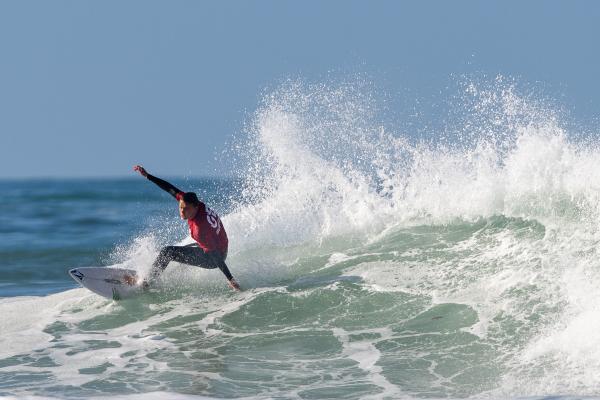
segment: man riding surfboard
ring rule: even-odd
[[[239,285],[232,276],[225,262],[228,249],[228,240],[227,235],[219,217],[215,212],[198,199],[194,192],[184,192],[167,182],[150,174],[141,165],[135,165],[134,170],[173,196],[179,203],[179,211],[181,218],[187,220],[190,230],[190,234],[196,243],[184,246],[167,246],[162,249],[153,264],[150,276],[150,281],[156,279],[172,260],[177,262],[209,269],[219,268],[227,278],[229,286],[235,290],[241,290]]]

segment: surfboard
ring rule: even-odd
[[[69,275],[83,287],[99,295],[109,299],[118,300],[130,298],[140,295],[144,292],[144,288],[140,285],[136,284],[137,280],[137,272],[134,270],[106,267],[83,267],[69,270]]]

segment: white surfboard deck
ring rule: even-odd
[[[106,267],[82,267],[69,270],[69,275],[82,286],[99,295],[109,299],[118,300],[130,298],[138,296],[144,292],[143,287],[137,284],[131,285],[126,282],[126,277],[133,277],[137,282],[137,272],[134,270]]]

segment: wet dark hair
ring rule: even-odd
[[[193,204],[191,205],[197,206],[200,202],[197,196],[194,192],[187,192],[185,193],[184,193],[181,199],[186,203],[189,204]]]

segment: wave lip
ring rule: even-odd
[[[291,82],[283,85],[267,97],[249,125],[247,141],[236,146],[244,151],[240,176],[243,181],[242,198],[234,212],[226,216],[228,229],[239,246],[257,246],[261,243],[281,246],[320,241],[328,237],[350,234],[370,236],[390,227],[424,223],[445,224],[457,219],[472,220],[498,215],[560,223],[582,223],[599,217],[600,151],[596,145],[573,141],[554,112],[517,95],[515,88],[498,79],[492,88],[480,89],[470,84],[465,91],[472,96],[462,126],[454,128],[454,136],[445,134],[439,142],[425,141],[383,126],[377,119],[377,105],[363,83],[327,86]]]

